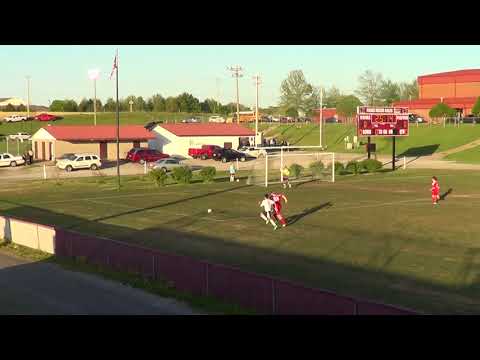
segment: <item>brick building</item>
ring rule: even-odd
[[[394,102],[393,106],[405,106],[409,107],[410,112],[422,116],[424,119],[429,120],[428,114],[431,108],[438,103],[443,102],[455,109],[462,116],[470,115],[473,106],[480,94],[480,69],[471,69],[469,70],[462,70],[419,76],[417,79],[419,94],[419,99],[415,100]]]

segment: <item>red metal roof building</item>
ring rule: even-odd
[[[89,153],[98,155],[103,159],[111,160],[116,159],[116,125],[82,126],[67,126],[47,126],[40,129],[32,136],[32,145],[35,159],[44,160],[54,160],[64,154],[69,153]],[[156,139],[155,135],[148,131],[143,126],[137,125],[127,125],[125,126],[120,126],[119,134],[120,142],[120,158],[125,159],[128,151],[133,147],[148,147],[148,142]]]
[[[177,136],[247,136],[255,136],[255,131],[240,125],[236,124],[207,123],[204,124],[200,123],[183,124],[160,124],[159,126],[172,133]]]
[[[443,102],[455,109],[463,116],[469,115],[475,102],[480,95],[480,69],[471,69],[467,70],[463,70],[424,75],[417,78],[419,93],[419,99],[410,101],[400,101],[393,104],[395,106],[408,106],[411,113],[415,113],[429,120],[428,114],[431,108],[438,103]]]

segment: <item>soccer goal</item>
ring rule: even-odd
[[[287,146],[285,147],[266,147],[258,148],[263,150],[256,160],[253,162],[247,182],[248,184],[268,187],[270,185],[283,183],[284,179],[284,169],[287,168],[289,173],[288,178],[290,183],[307,182],[312,180],[334,182],[335,180],[335,154],[332,152],[322,152],[320,146],[307,146],[301,147]]]

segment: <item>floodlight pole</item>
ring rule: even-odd
[[[27,82],[27,121],[30,116],[30,78],[31,78],[30,76],[26,76]]]
[[[259,97],[259,93],[258,90],[260,82],[260,77],[258,74],[252,78],[255,80],[256,90],[256,110],[255,129],[255,144],[257,147],[258,128],[258,113],[259,109],[258,106],[259,100],[258,102]]]

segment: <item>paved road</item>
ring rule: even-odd
[[[55,264],[40,262],[33,262],[15,257],[0,250],[0,315],[12,314],[31,315],[70,315],[74,314],[89,315],[184,315],[199,314],[186,305],[172,299],[163,298],[114,282],[90,274],[68,271]]]

